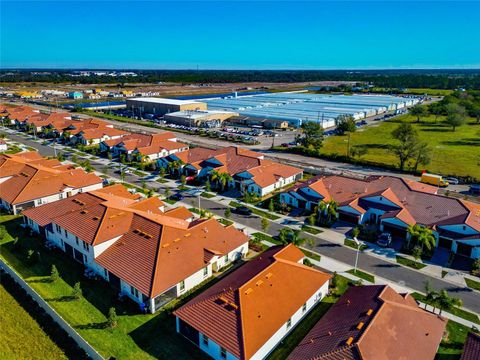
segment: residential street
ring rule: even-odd
[[[480,314],[480,292],[469,289],[427,274],[416,271],[368,253],[360,253],[358,265],[360,269],[417,291],[424,292],[424,284],[427,279],[435,289],[447,289],[451,295],[462,299],[465,308]],[[303,232],[301,236],[313,239],[315,243],[314,251],[354,267],[355,259],[355,250],[340,244],[326,237],[327,231],[316,236]],[[50,146],[40,144],[28,138],[8,132],[8,138],[37,149],[42,156],[54,156],[54,149]],[[225,202],[200,197],[201,208],[223,217],[226,207]],[[261,218],[257,216],[244,216],[232,213],[231,220],[250,228],[262,231]],[[277,235],[280,229],[293,224],[282,224],[282,220],[271,221],[267,232],[271,235]],[[167,186],[173,187],[172,181],[168,184],[161,184],[155,180],[147,182],[148,187],[162,193]],[[97,160],[89,159],[96,172],[103,172],[108,162],[106,159]],[[142,181],[139,176],[132,174],[125,174],[125,181],[140,186]],[[187,195],[182,202],[198,208],[198,196]],[[108,175],[118,179],[120,175],[113,172],[119,167],[108,167]],[[56,150],[65,154],[68,151]]]

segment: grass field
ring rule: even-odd
[[[354,240],[349,239],[345,238],[344,242],[344,246],[345,245],[354,249],[357,249],[358,246]],[[364,250],[368,249],[368,245],[364,244],[361,244],[360,247],[360,251],[364,251]]]
[[[469,119],[469,123],[457,128],[455,132],[449,127],[442,123],[442,116],[435,124],[435,116],[423,117],[421,123],[415,123],[416,119],[408,114],[388,121],[384,121],[358,130],[351,135],[350,145],[366,148],[369,152],[361,158],[361,160],[390,165],[399,165],[396,157],[388,151],[389,147],[397,142],[390,135],[402,119],[411,122],[418,132],[421,140],[427,142],[432,147],[432,161],[427,167],[428,171],[444,175],[459,176],[472,176],[480,179],[480,137],[478,133],[480,129],[480,124],[474,124],[472,119]],[[347,135],[342,136],[330,136],[324,142],[321,154],[326,155],[346,155],[347,147]]]
[[[0,302],[2,306],[0,313],[0,322],[1,326],[0,337],[0,342],[2,345],[0,352],[0,358],[7,360],[12,359],[65,359],[67,358],[60,348],[49,338],[39,325],[5,289],[2,284],[0,286]]]

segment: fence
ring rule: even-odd
[[[22,287],[47,314],[51,316],[54,321],[74,340],[80,348],[84,350],[89,357],[94,360],[104,360],[104,358],[77,332],[31,287],[2,259],[0,259],[0,266],[6,273],[10,275],[15,282]]]

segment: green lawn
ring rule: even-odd
[[[304,231],[309,233],[315,235],[322,233],[322,230],[305,225],[302,225],[301,229]]]
[[[465,278],[465,283],[466,281],[467,286],[473,289],[480,291],[480,282],[472,280],[468,278]]]
[[[218,221],[222,224],[226,226],[229,226],[233,224],[233,221],[227,219],[221,218],[219,218]]]
[[[352,248],[357,249],[358,246],[354,240],[349,239],[345,238],[344,243],[344,245],[348,246]],[[362,251],[366,249],[368,249],[368,245],[364,244],[361,244],[360,249],[360,251]]]
[[[346,272],[358,277],[369,282],[374,283],[374,275],[372,275],[370,274],[357,269],[355,272],[355,269],[349,269],[351,270],[347,270]]]
[[[5,360],[10,359],[65,359],[67,358],[63,352],[49,337],[42,329],[36,321],[23,308],[15,299],[11,294],[6,291],[3,285],[0,285],[0,302],[2,306],[0,313],[0,322],[1,326],[0,337],[0,342],[2,345],[0,352],[0,357]]]
[[[477,324],[480,324],[480,320],[477,314],[458,308],[457,309],[456,307],[448,311],[452,314],[467,320]],[[419,293],[415,292],[410,295],[416,300],[425,303],[425,296]]]
[[[261,217],[264,217],[271,220],[275,220],[280,218],[280,217],[269,212],[263,211],[256,208],[247,206],[248,208],[252,210],[252,213],[257,215]],[[245,206],[240,203],[233,201],[231,201],[228,205],[236,208],[241,206]]]
[[[467,335],[470,330],[468,327],[452,321],[448,321],[446,329],[447,336],[443,339],[440,345],[438,350],[436,359],[441,360],[455,360],[460,358]]]
[[[398,165],[398,160],[387,148],[396,143],[391,134],[401,120],[410,121],[417,130],[422,141],[429,143],[432,148],[432,161],[427,167],[428,171],[444,175],[459,176],[472,176],[480,179],[480,137],[478,133],[480,129],[480,124],[473,124],[473,120],[469,118],[469,124],[458,127],[454,133],[451,128],[442,124],[442,116],[436,124],[433,116],[423,118],[421,123],[416,123],[415,118],[409,115],[405,115],[389,121],[385,121],[360,129],[351,135],[350,145],[365,147],[369,152],[360,159],[379,164]],[[346,155],[347,145],[347,135],[343,136],[331,136],[326,139],[320,153],[326,155]]]
[[[202,194],[201,192],[201,196],[208,199],[215,197],[215,194],[210,193],[206,192],[203,192]]]
[[[422,263],[414,261],[404,257],[400,256],[397,255],[396,258],[397,263],[419,270],[425,267],[426,267],[426,265]]]
[[[117,293],[105,282],[86,279],[83,275],[83,267],[66,256],[63,252],[47,250],[37,238],[29,236],[19,225],[19,219],[13,221],[10,217],[0,216],[0,224],[4,225],[10,234],[17,234],[19,238],[18,245],[14,247],[10,237],[4,237],[1,247],[1,256],[70,324],[93,346],[106,358],[113,357],[121,359],[176,358],[191,358],[202,359],[206,358],[199,350],[175,333],[175,320],[170,314],[172,307],[181,303],[183,299],[177,300],[170,304],[170,308],[155,314],[142,315],[138,313],[137,306],[128,301],[121,302],[118,298]],[[104,326],[108,310],[112,305],[116,308],[119,319],[117,328],[107,330]],[[79,300],[70,300],[73,285],[80,280],[84,297]],[[27,248],[38,251],[41,260],[34,264],[28,264],[26,257]],[[56,283],[49,282],[50,269],[52,264],[56,265],[61,275],[62,279]]]
[[[307,257],[317,261],[319,261],[321,260],[321,256],[320,255],[304,249],[300,249]]]
[[[270,236],[263,233],[257,232],[255,233],[253,233],[252,236],[253,237],[260,241],[267,241],[274,244],[278,245],[282,245],[282,243],[278,240],[277,240]]]

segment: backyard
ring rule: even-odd
[[[391,133],[403,119],[410,122],[418,132],[421,140],[427,142],[432,149],[432,162],[426,167],[428,171],[444,175],[457,176],[472,176],[480,179],[480,124],[476,124],[471,117],[465,125],[457,128],[455,132],[448,126],[442,123],[444,116],[439,116],[436,122],[434,116],[422,117],[420,123],[416,123],[416,118],[410,115],[404,115],[391,120],[380,122],[358,130],[351,134],[350,147],[358,146],[367,150],[367,154],[361,157],[361,161],[390,165],[398,165],[398,159],[387,149],[396,142],[392,137]],[[341,136],[331,136],[325,139],[320,155],[333,156],[331,155],[345,156],[347,149],[347,135]]]

